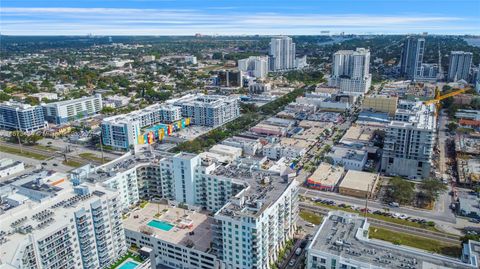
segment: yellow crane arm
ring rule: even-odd
[[[460,89],[453,92],[448,93],[444,95],[438,96],[434,99],[425,101],[424,104],[428,105],[433,104],[439,103],[442,100],[459,94],[463,93],[469,89],[467,88],[463,88],[465,89]]]

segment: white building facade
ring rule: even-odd
[[[126,252],[124,233],[121,220],[121,212],[117,193],[98,186],[88,185],[77,186],[73,190],[66,181],[62,186],[63,190],[57,192],[55,196],[38,203],[33,202],[29,205],[25,204],[17,206],[1,215],[1,230],[9,233],[2,235],[3,240],[0,246],[2,252],[1,263],[9,268],[37,268],[44,269],[67,268],[105,268]]]
[[[404,104],[400,103],[399,107],[405,107],[397,109],[394,120],[388,125],[385,139],[381,167],[382,171],[388,174],[403,176],[413,179],[422,179],[430,177],[432,163],[433,147],[435,142],[436,130],[436,122],[433,105],[426,106],[420,102],[416,103],[414,102],[410,104]]]
[[[244,72],[250,76],[257,78],[265,78],[268,74],[268,57],[264,56],[250,56],[249,58],[238,60],[238,68],[239,70]]]
[[[332,74],[329,80],[329,86],[339,87],[341,91],[360,94],[364,94],[369,90],[371,83],[371,74],[369,73],[370,59],[370,50],[362,48],[357,48],[355,51],[351,50],[341,50],[336,52],[333,56]]]
[[[57,124],[65,124],[71,121],[84,118],[90,116],[97,114],[102,110],[102,98],[101,94],[97,94],[92,96],[69,100],[57,102],[52,103],[42,104],[45,119],[49,122]]]

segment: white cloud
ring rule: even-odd
[[[74,35],[90,33],[102,35],[190,35],[195,33],[231,35],[242,34],[316,34],[322,30],[328,30],[338,32],[363,33],[367,32],[386,33],[403,33],[415,31],[425,31],[441,33],[480,33],[479,29],[472,27],[476,23],[470,18],[423,15],[419,14],[411,15],[386,15],[382,16],[355,14],[331,15],[317,14],[284,15],[276,13],[255,12],[243,13],[227,9],[221,12],[212,13],[191,9],[143,9],[97,8],[0,8],[1,19],[0,23],[2,34],[31,35],[49,35],[53,34]]]

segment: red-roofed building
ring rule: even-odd
[[[461,119],[460,119],[459,124],[460,126],[472,128],[478,130],[480,129],[480,120]]]

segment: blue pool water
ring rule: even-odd
[[[117,268],[120,269],[133,269],[137,267],[138,265],[138,263],[133,261],[128,261],[126,262],[119,267]]]
[[[174,226],[166,222],[161,221],[157,220],[151,220],[147,225],[152,227],[166,231],[167,231],[171,230]]]

